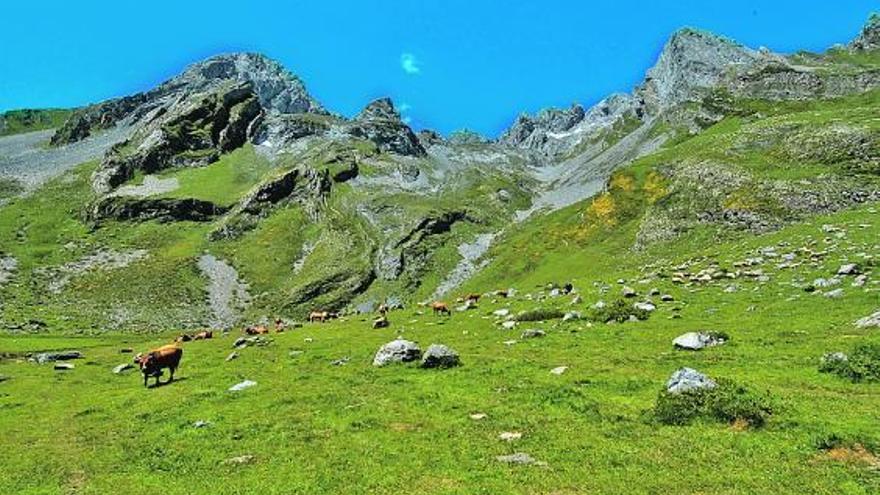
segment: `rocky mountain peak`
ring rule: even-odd
[[[665,45],[655,66],[648,71],[645,81],[636,92],[644,99],[650,110],[658,110],[693,99],[703,89],[715,86],[726,72],[741,67],[749,67],[762,58],[760,53],[726,38],[704,31],[687,27],[676,32]]]
[[[251,82],[263,108],[283,113],[326,113],[322,106],[310,96],[301,80],[276,61],[258,53],[234,53],[215,56],[189,66],[183,73],[159,87],[158,91],[172,91],[182,89],[199,92],[224,81]]]
[[[880,48],[880,13],[872,13],[861,32],[850,44],[850,49],[863,51],[874,50]]]
[[[401,121],[401,117],[390,98],[386,97],[374,100],[367,105],[355,119],[365,121],[374,120],[378,120]]]
[[[586,113],[584,109],[580,104],[574,104],[567,109],[549,108],[542,110],[535,115],[521,114],[512,126],[501,136],[500,141],[505,144],[516,147],[534,147],[533,145],[546,141],[547,135],[551,133],[562,133],[568,131],[584,120]]]

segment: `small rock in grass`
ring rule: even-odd
[[[550,373],[556,375],[561,375],[567,371],[568,367],[566,366],[560,366],[550,370]]]
[[[249,380],[245,380],[235,385],[234,385],[227,390],[234,392],[241,391],[246,389],[257,385],[257,382]]]
[[[576,311],[572,311],[565,313],[562,319],[563,323],[564,322],[582,319],[581,318],[581,313]]]
[[[876,327],[880,328],[880,311],[878,311],[857,321],[856,321],[855,325],[860,328],[865,328]]]
[[[842,297],[844,294],[844,290],[840,288],[832,290],[826,293],[824,293],[824,297],[834,299]]]
[[[372,364],[375,366],[384,366],[389,364],[416,361],[421,357],[421,350],[416,343],[399,338],[382,346],[376,353]]]
[[[669,294],[663,294],[660,299],[664,302],[672,302],[675,300],[673,296]]]
[[[656,310],[656,306],[653,303],[649,302],[637,302],[639,303],[634,303],[633,307],[638,310],[649,312],[652,312]]]
[[[10,377],[6,375],[0,375],[0,383],[4,382],[10,379]]]
[[[224,461],[225,464],[234,465],[244,465],[253,463],[256,457],[252,455],[243,455],[228,459]]]
[[[700,350],[704,348],[723,344],[727,341],[720,335],[709,332],[689,332],[679,336],[673,340],[673,344],[677,349],[694,350]]]
[[[228,362],[238,358],[239,356],[240,355],[236,352],[234,351],[228,355],[225,359],[226,362]]]
[[[473,413],[469,415],[470,419],[477,421],[482,420],[487,418],[487,414],[483,413]]]
[[[123,348],[118,352],[123,353],[132,353],[135,351],[131,348]]]
[[[526,453],[518,452],[513,454],[497,456],[496,461],[508,464],[529,465],[540,465],[538,466],[546,465],[546,463],[537,460],[528,454]]]
[[[512,329],[517,325],[517,321],[506,321],[501,324],[501,326],[505,329]]]
[[[333,366],[342,366],[346,364],[350,361],[350,357],[345,357],[332,361],[331,364]]]
[[[422,359],[421,368],[450,368],[460,365],[460,359],[457,352],[447,346],[438,344],[432,344],[426,350]]]
[[[623,286],[622,293],[623,297],[628,298],[632,298],[637,296],[638,295],[636,291],[632,288],[627,286]]]
[[[505,317],[509,315],[510,314],[510,310],[506,308],[502,308],[504,309],[500,309],[493,311],[492,315],[499,317]]]
[[[849,263],[841,266],[837,271],[837,275],[847,276],[852,275],[857,275],[860,273],[860,269],[858,265],[854,263]]]
[[[522,339],[535,338],[543,337],[547,334],[543,330],[537,329],[527,329],[522,332],[521,337]]]
[[[31,361],[35,361],[39,364],[43,364],[48,362],[63,361],[83,358],[83,354],[78,351],[62,351],[60,352],[46,352],[37,354],[31,358]]]
[[[504,441],[512,441],[520,439],[523,435],[519,432],[502,432],[499,436],[500,439]]]
[[[59,363],[55,363],[54,368],[56,370],[64,371],[68,370],[72,370],[75,368],[74,364],[70,363],[66,363],[60,362]]]
[[[193,428],[203,428],[209,426],[210,424],[208,421],[200,420],[197,421],[193,423]]]
[[[691,368],[685,367],[675,371],[666,384],[667,393],[677,394],[694,390],[715,388],[717,384],[707,376]]]
[[[517,343],[519,341],[513,340],[509,340],[502,342],[502,343],[507,346],[511,346]]]
[[[115,374],[121,374],[126,371],[134,368],[134,365],[131,363],[123,363],[113,368],[112,372]]]

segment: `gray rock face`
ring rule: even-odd
[[[869,18],[866,24],[863,28],[861,32],[849,45],[850,49],[860,51],[865,51],[874,50],[880,48],[880,14],[874,13]]]
[[[93,188],[100,193],[107,193],[133,176],[136,171],[152,173],[169,168],[207,165],[219,159],[221,154],[235,149],[243,145],[253,133],[253,125],[264,112],[251,83],[221,85],[209,92],[192,94],[182,101],[177,101],[157,113],[147,122],[139,127],[129,140],[112,148],[93,175]]]
[[[416,361],[422,356],[421,350],[416,343],[399,338],[384,345],[379,349],[374,357],[373,366],[385,366],[389,364]]]
[[[520,115],[515,122],[501,137],[499,141],[504,144],[511,146],[532,149],[541,149],[550,138],[549,133],[562,133],[570,130],[582,121],[586,114],[584,108],[577,103],[567,109],[551,108],[540,111],[537,115],[531,116],[524,114]]]
[[[373,141],[380,150],[407,156],[425,156],[426,152],[418,138],[413,132],[401,119],[400,115],[394,107],[392,101],[387,98],[382,98],[371,103],[358,115],[356,119],[347,126],[346,132],[353,136]]]
[[[439,344],[432,344],[426,350],[422,358],[421,368],[450,368],[460,365],[460,358],[457,352],[447,346]]]
[[[673,340],[673,344],[677,349],[694,350],[700,350],[704,348],[723,344],[727,341],[716,334],[704,332],[689,332],[679,336]]]
[[[37,354],[30,359],[38,364],[42,364],[50,362],[71,360],[83,358],[83,354],[79,351],[61,351],[57,352],[46,352]]]
[[[666,44],[655,66],[648,71],[645,81],[637,90],[637,94],[643,98],[649,108],[654,112],[687,101],[694,101],[700,96],[703,90],[716,86],[726,72],[737,66],[748,67],[757,62],[760,57],[757,52],[732,41],[707,32],[687,28],[677,31]]]
[[[674,372],[666,384],[667,393],[678,394],[690,391],[704,389],[711,389],[718,385],[707,376],[693,369],[684,367]]]
[[[846,276],[851,275],[857,275],[860,273],[860,269],[858,265],[854,263],[849,263],[843,265],[838,269],[837,274],[838,275]]]

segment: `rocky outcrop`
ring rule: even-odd
[[[534,149],[541,149],[553,134],[565,133],[583,121],[586,115],[584,108],[578,104],[574,104],[568,109],[549,108],[541,111],[534,117],[527,114],[521,114],[512,126],[501,137],[499,141],[510,146]]]
[[[413,281],[417,280],[433,250],[428,240],[432,237],[449,232],[454,224],[461,221],[476,222],[466,211],[448,211],[424,218],[397,241],[384,249],[379,254],[377,262],[377,271],[380,277],[386,280],[396,280],[405,274]]]
[[[314,170],[297,168],[286,172],[257,186],[232,209],[219,227],[211,233],[213,240],[235,238],[255,227],[261,218],[266,217],[274,207],[288,201],[297,201],[305,208],[312,218],[316,218],[318,213],[331,186],[329,175],[326,171],[320,172]]]
[[[874,12],[870,17],[860,33],[849,45],[850,49],[858,51],[866,51],[880,49],[880,14]]]
[[[169,168],[207,165],[219,159],[221,154],[236,149],[244,144],[252,132],[253,126],[261,115],[262,109],[250,83],[222,87],[213,92],[195,95],[157,116],[147,125],[139,129],[132,138],[112,148],[93,175],[93,188],[100,193],[107,193],[133,176],[136,171],[152,173]]]
[[[347,126],[346,132],[352,136],[369,140],[375,143],[380,150],[406,156],[413,156],[418,157],[426,155],[426,151],[415,134],[401,119],[391,100],[386,97],[372,102]]]
[[[192,221],[203,222],[212,220],[225,213],[226,209],[211,202],[195,199],[140,199],[116,196],[107,196],[97,201],[86,214],[87,220],[97,223],[110,219],[121,221],[139,221],[156,220],[165,222],[178,221]]]
[[[197,94],[216,91],[219,87],[231,85],[250,84],[261,106],[271,113],[298,113],[327,114],[322,106],[308,94],[302,82],[278,63],[262,55],[251,53],[236,53],[216,56],[190,66],[181,74],[150,91],[91,105],[75,112],[52,138],[52,144],[57,145],[78,141],[95,130],[106,129],[120,123],[142,125],[159,114],[166,113]]]

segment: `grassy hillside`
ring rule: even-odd
[[[71,372],[60,372],[16,358],[0,361],[0,373],[11,378],[1,383],[0,414],[3,476],[0,489],[12,493],[107,493],[128,487],[172,493],[395,493],[417,486],[425,493],[873,493],[880,489],[877,465],[878,384],[855,383],[817,371],[818,358],[825,352],[850,349],[858,342],[879,342],[872,330],[855,328],[852,321],[878,309],[876,280],[865,288],[851,288],[847,279],[842,300],[804,292],[802,281],[833,275],[840,263],[878,256],[876,204],[789,227],[777,233],[714,245],[691,238],[673,241],[662,258],[656,253],[614,254],[598,248],[566,261],[545,261],[514,285],[520,292],[513,299],[484,298],[478,309],[443,318],[424,315],[416,308],[391,313],[392,328],[376,331],[360,319],[311,325],[274,336],[270,345],[239,350],[240,358],[225,362],[235,336],[185,345],[184,364],[174,384],[145,392],[137,374],[113,375],[110,368],[131,358],[120,347],[143,349],[169,340],[172,336],[144,338],[119,335],[96,339],[3,337],[0,346],[10,352],[76,347],[87,354]],[[684,426],[666,426],[651,419],[657,394],[673,370],[690,366],[717,378],[726,378],[770,397],[773,413],[762,428],[704,420]],[[648,321],[610,325],[584,321],[523,323],[513,330],[502,330],[489,315],[493,310],[556,307],[587,312],[592,302],[617,298],[620,277],[643,294],[654,287],[675,297],[674,303],[662,303]],[[772,245],[782,253],[809,246],[830,252],[821,262],[790,269],[763,264],[766,283],[747,278],[685,286],[651,273],[692,260],[691,272],[714,261],[726,267]],[[439,341],[460,352],[464,366],[449,371],[422,370],[410,365],[374,368],[369,363],[377,347],[400,334],[425,346]],[[670,339],[686,331],[709,329],[730,334],[729,344],[695,353],[673,350]],[[570,297],[547,297],[544,285],[562,279],[573,280],[584,302],[572,305]],[[547,466],[508,466],[494,457],[524,451]],[[518,340],[525,327],[546,330],[544,339]],[[225,390],[245,378],[259,383],[237,394]],[[500,441],[501,432],[521,432],[520,440]],[[548,373],[557,366],[569,367],[561,376]],[[331,366],[332,360],[351,358],[344,366]],[[241,465],[229,460],[241,456],[253,456]],[[470,419],[472,413],[486,413],[484,420]],[[724,292],[729,283],[739,286],[737,292]],[[829,235],[823,224],[841,229]],[[669,319],[678,307],[682,318]]]
[[[5,136],[41,130],[57,128],[66,121],[72,112],[72,110],[64,109],[24,109],[8,111],[0,114],[0,136]]]

